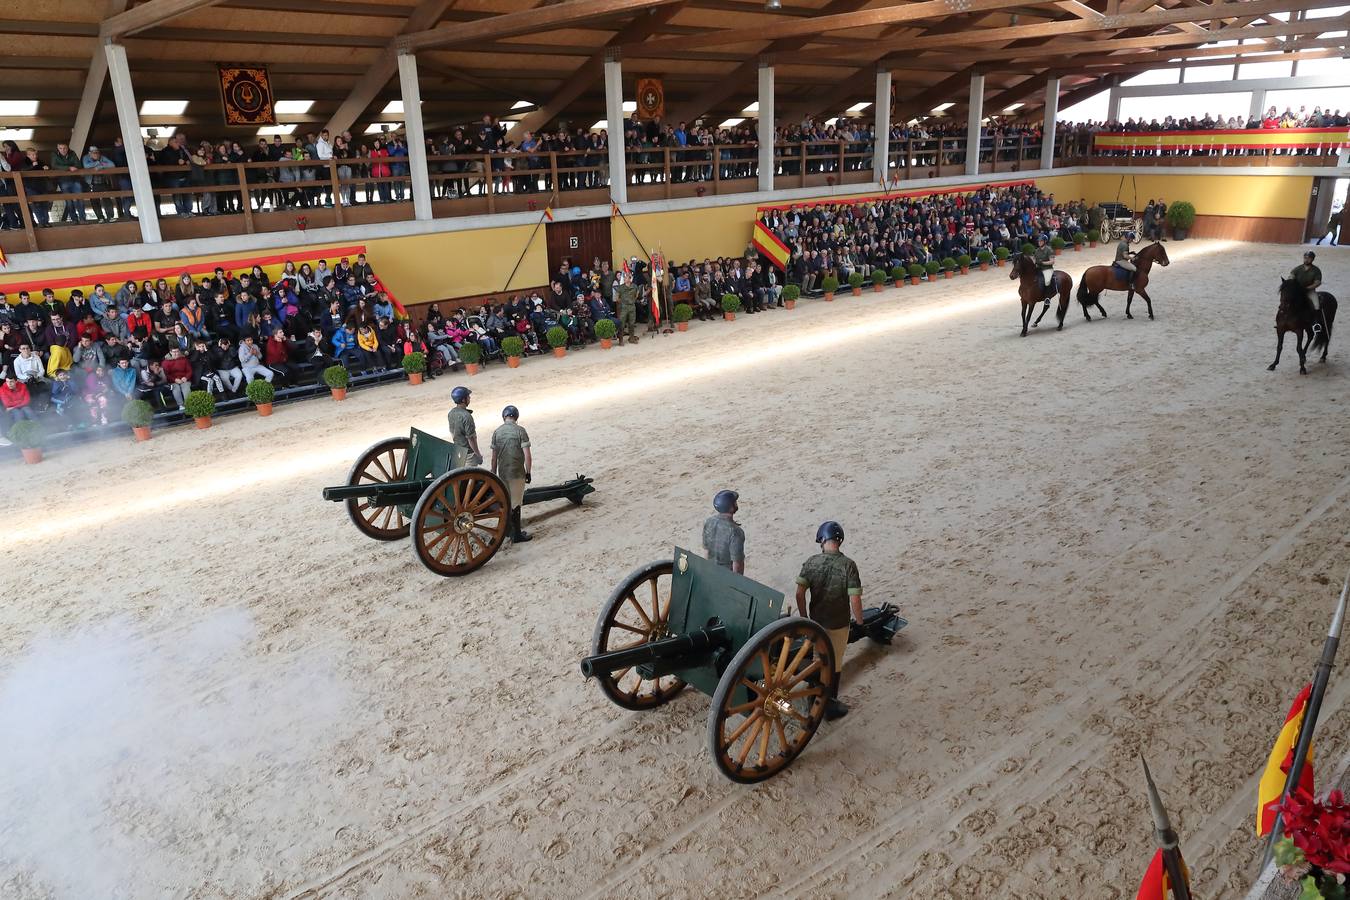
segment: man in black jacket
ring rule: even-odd
[[[183,136],[175,133],[169,140],[165,147],[155,154],[155,161],[158,165],[173,167],[171,171],[165,173],[163,177],[164,186],[170,188],[180,188],[187,185],[191,163],[190,156],[182,144]],[[192,198],[190,194],[175,192],[172,198],[178,215],[185,217],[192,217]]]

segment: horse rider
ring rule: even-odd
[[[514,544],[531,540],[530,534],[522,529],[521,519],[525,485],[531,481],[532,458],[528,433],[518,424],[519,410],[513,405],[507,405],[502,412],[503,424],[494,431],[490,443],[492,454],[492,469],[507,487],[510,505],[510,537]]]
[[[849,708],[838,700],[839,681],[851,623],[863,624],[862,588],[856,563],[839,550],[845,535],[840,523],[828,521],[821,524],[815,535],[821,551],[804,562],[796,582],[796,605],[799,614],[810,618],[826,630],[833,648],[835,673],[831,695],[826,701],[825,718],[833,721],[847,714]],[[808,590],[810,594],[809,611],[806,603]]]
[[[1034,253],[1034,260],[1040,275],[1042,296],[1048,303],[1051,292],[1050,281],[1053,275],[1054,263],[1054,250],[1049,246],[1046,234],[1042,232],[1037,239],[1037,247]]]
[[[738,510],[738,492],[730,490],[720,490],[713,499],[715,514],[706,519],[703,526],[702,540],[705,553],[711,561],[738,574],[744,574],[744,531],[734,519],[734,515]]]
[[[1325,331],[1326,327],[1325,316],[1321,309],[1319,289],[1322,282],[1322,274],[1320,270],[1314,263],[1315,255],[1314,251],[1306,251],[1303,257],[1303,263],[1292,270],[1291,274],[1293,278],[1306,292],[1309,301],[1321,322],[1321,326]]]
[[[476,438],[476,428],[472,412],[468,407],[472,391],[464,386],[456,386],[450,394],[455,406],[448,412],[448,424],[452,442],[462,453],[470,465],[479,466],[483,461]]]
[[[1134,260],[1136,255],[1130,248],[1130,243],[1136,239],[1136,234],[1132,231],[1127,231],[1122,235],[1122,239],[1117,245],[1115,257],[1113,264],[1127,273],[1127,283],[1132,289],[1137,271]]]

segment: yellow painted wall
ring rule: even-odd
[[[1186,173],[1125,175],[1123,185],[1120,174],[1103,173],[1081,174],[1083,196],[1090,201],[1113,201],[1119,196],[1122,203],[1133,206],[1137,195],[1140,209],[1150,199],[1161,197],[1168,201],[1187,200],[1194,204],[1199,215],[1304,219],[1307,214],[1313,180],[1313,176],[1297,175],[1247,176],[1239,175],[1206,175]]]
[[[367,241],[370,262],[380,276],[389,280],[397,298],[406,303],[417,303],[448,297],[477,295],[546,284],[548,271],[544,227],[539,229],[509,286],[506,281],[534,231],[534,224],[508,227],[380,239]]]

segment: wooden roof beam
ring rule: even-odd
[[[402,35],[397,39],[397,48],[405,52],[428,48],[470,44],[485,40],[551,31],[585,22],[638,12],[682,1],[678,0],[565,0],[553,5],[494,16],[467,24],[424,30]]]
[[[133,34],[161,24],[172,19],[221,2],[221,0],[147,0],[147,2],[104,20],[100,28],[100,36],[107,41]]]

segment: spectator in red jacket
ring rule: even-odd
[[[36,419],[31,409],[31,397],[27,386],[16,378],[13,373],[8,373],[0,387],[0,403],[8,413],[12,422],[16,424],[24,419]]]
[[[187,394],[192,390],[191,384],[193,376],[191,362],[176,345],[169,352],[163,361],[162,367],[167,386],[181,411],[184,407]]]
[[[264,362],[275,374],[273,381],[274,386],[283,386],[289,382],[291,372],[290,359],[290,344],[283,330],[279,328],[272,332],[271,337],[264,342]]]

